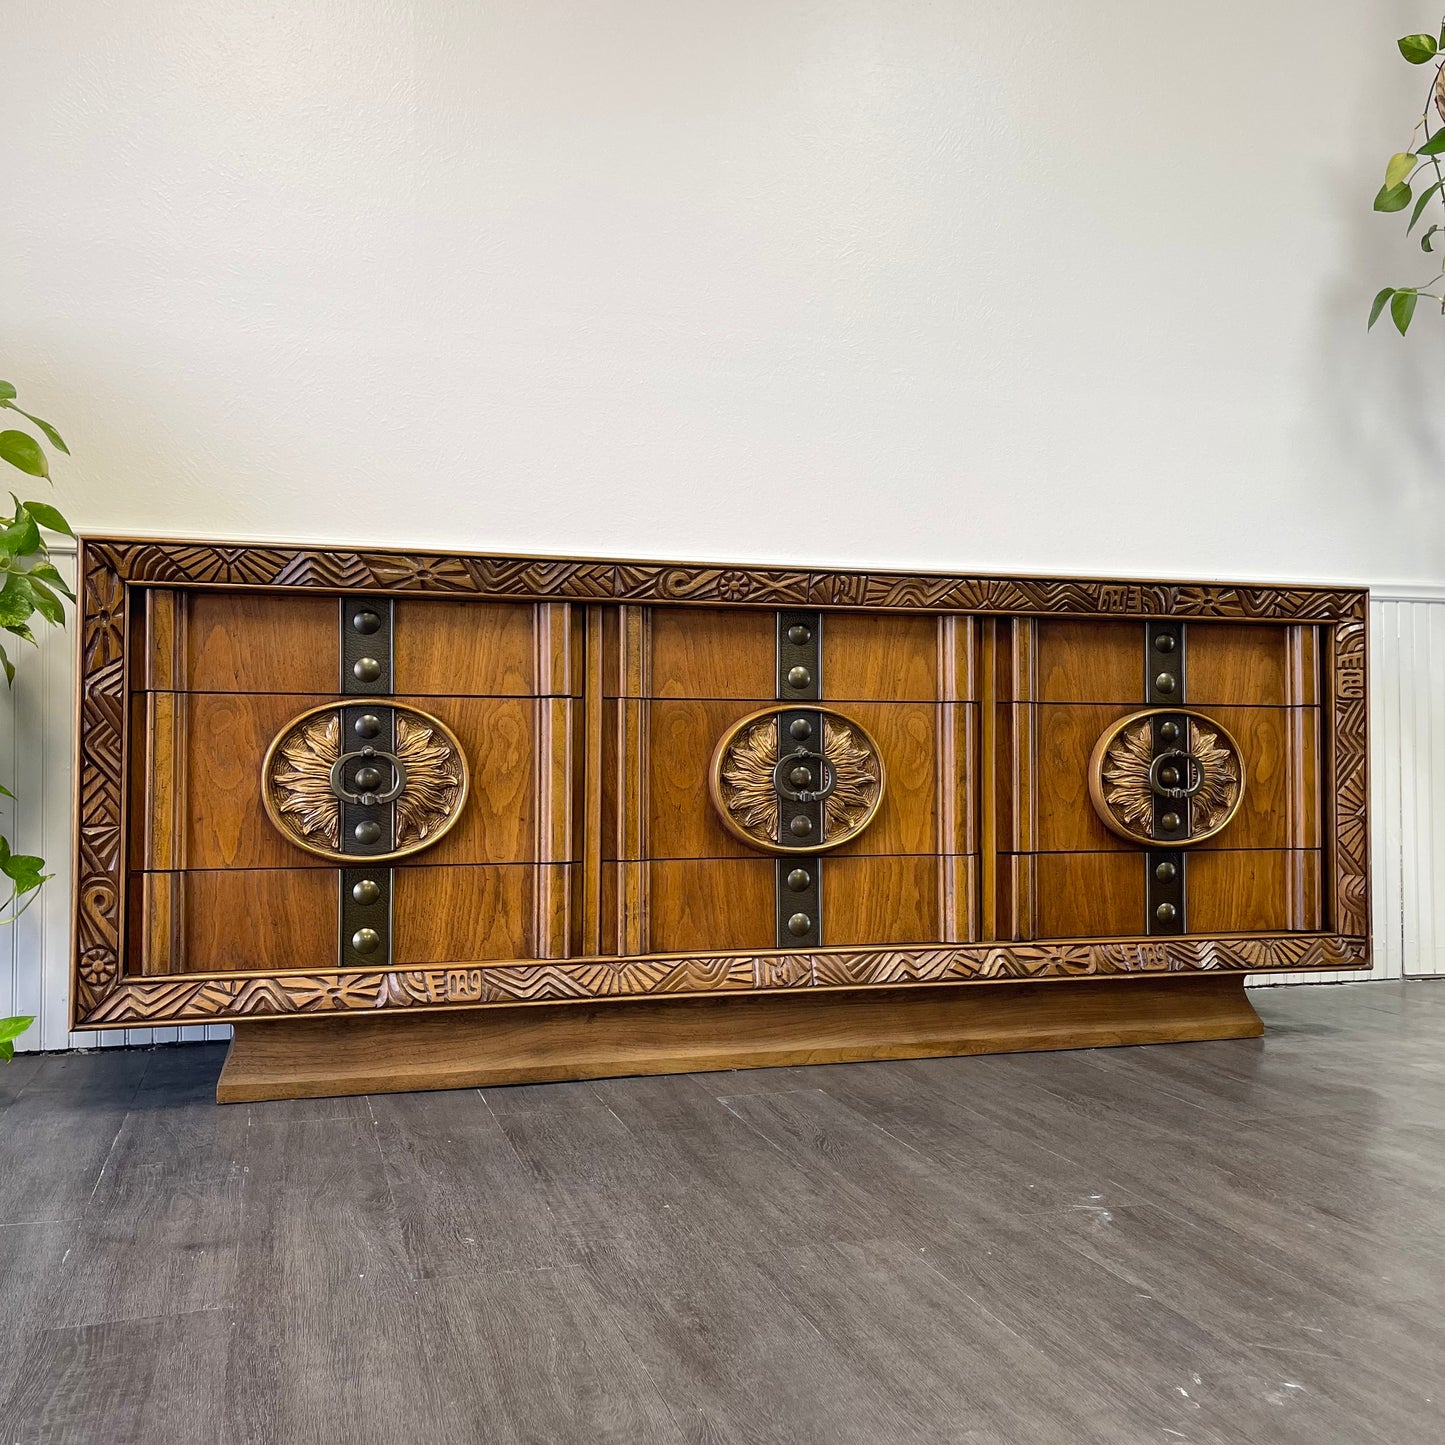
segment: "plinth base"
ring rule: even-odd
[[[372,1018],[338,1015],[286,1021],[239,1023],[216,1089],[222,1103],[838,1062],[1224,1039],[1262,1035],[1263,1023],[1245,995],[1243,974],[1152,977],[617,1002],[601,1005],[549,1005],[432,1012]]]

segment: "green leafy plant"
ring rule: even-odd
[[[36,641],[31,623],[38,617],[44,624],[64,624],[64,598],[74,602],[73,594],[54,565],[41,528],[73,535],[70,525],[52,504],[35,501],[22,501],[12,492],[13,512],[0,515],[0,629],[33,645]],[[9,896],[0,903],[0,924],[12,923],[25,911],[49,876],[40,857],[12,852],[8,838],[0,834],[0,875],[9,883]],[[27,476],[50,480],[49,462],[43,446],[29,431],[18,428],[0,429],[0,458]],[[0,381],[0,409],[17,413],[57,450],[68,455],[68,448],[54,426],[16,406],[17,389],[9,383]],[[0,1017],[0,1060],[13,1059],[15,1039],[35,1021],[30,1016]],[[0,662],[8,684],[13,684],[15,668],[5,647],[0,644]],[[0,795],[15,797],[0,785]]]
[[[1413,65],[1435,65],[1424,109],[1412,132],[1410,148],[1392,155],[1387,164],[1384,181],[1374,200],[1374,210],[1388,213],[1401,212],[1414,203],[1406,234],[1413,232],[1429,208],[1437,213],[1441,219],[1427,226],[1420,238],[1421,250],[1430,255],[1445,248],[1445,173],[1440,160],[1445,151],[1445,20],[1438,36],[1421,33],[1403,37],[1396,43],[1403,58]],[[1445,292],[1440,289],[1445,279],[1445,262],[1438,274],[1422,286],[1386,287],[1378,292],[1371,305],[1368,324],[1371,328],[1388,307],[1391,319],[1401,336],[1407,332],[1421,296],[1438,302],[1445,315]],[[1422,177],[1427,184],[1416,192]]]

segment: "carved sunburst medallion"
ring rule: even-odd
[[[772,853],[814,853],[839,847],[861,834],[877,813],[885,788],[885,768],[878,745],[862,725],[834,710],[813,705],[808,710],[822,715],[822,756],[832,771],[831,789],[818,805],[822,822],[818,834],[800,842],[784,834],[782,827],[783,806],[775,781],[780,759],[794,752],[790,743],[780,754],[779,709],[772,708],[744,717],[726,732],[715,748],[710,769],[710,796],[722,822],[734,836],[755,847]]]
[[[342,849],[342,802],[332,782],[338,776],[346,787],[343,759],[341,704],[327,704],[294,717],[278,733],[268,749],[262,768],[262,800],[271,823],[292,843],[310,853],[345,863],[359,856]],[[388,704],[393,720],[395,758],[405,783],[389,805],[393,809],[394,847],[386,855],[366,854],[368,860],[384,861],[409,855],[434,844],[455,824],[465,803],[469,782],[466,758],[458,739],[445,724],[431,715],[403,705]],[[379,768],[387,786],[399,776],[384,756]]]
[[[1089,796],[1102,822],[1117,835],[1137,844],[1187,847],[1218,834],[1232,820],[1242,801],[1245,785],[1245,766],[1236,739],[1215,719],[1178,708],[1154,708],[1131,714],[1110,725],[1096,743],[1089,764]],[[1162,758],[1155,747],[1154,718],[1165,715],[1184,720],[1185,734]],[[1179,832],[1157,837],[1153,831],[1157,798],[1180,817]]]

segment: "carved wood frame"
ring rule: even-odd
[[[1366,591],[1353,589],[730,566],[97,538],[83,538],[79,547],[75,927],[71,1012],[76,1029],[368,1011],[771,991],[1186,973],[1365,968],[1369,961]],[[129,738],[130,592],[151,586],[390,594],[506,600],[947,612],[998,616],[1151,617],[1316,624],[1328,627],[1325,867],[1332,882],[1327,932],[1097,941],[1067,940],[737,954],[581,958],[539,962],[487,961],[375,971],[345,969],[128,978],[123,974]]]

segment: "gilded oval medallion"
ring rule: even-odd
[[[1090,799],[1102,822],[1118,836],[1143,845],[1183,847],[1194,845],[1218,834],[1234,818],[1245,793],[1245,767],[1237,742],[1223,725],[1205,715],[1180,708],[1152,708],[1120,718],[1103,732],[1092,751],[1088,772]]]
[[[822,737],[783,731],[783,709],[774,706],[740,719],[719,740],[711,760],[709,786],[712,802],[724,826],[744,843],[771,853],[815,853],[836,848],[859,836],[875,818],[886,786],[884,762],[876,742],[862,725],[833,709],[806,703],[805,712],[818,715]]]
[[[468,795],[469,777],[465,754],[455,734],[439,719],[420,710],[388,701],[369,708],[345,737],[343,709],[356,712],[355,704],[330,703],[306,711],[285,724],[270,744],[261,771],[262,800],[270,821],[288,841],[309,853],[336,861],[388,861],[413,854],[436,843],[458,820]],[[343,803],[356,810],[355,836],[367,842],[390,835],[390,846],[379,852],[352,848]]]

